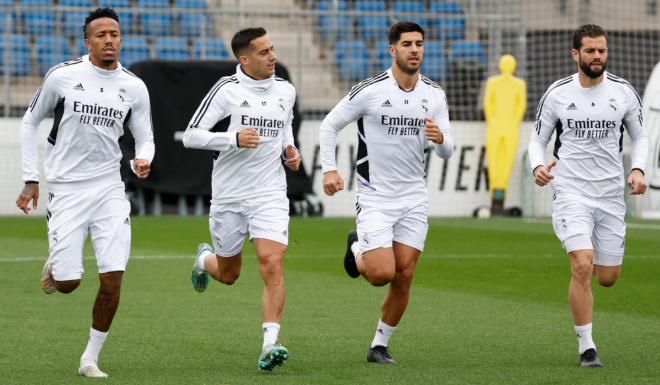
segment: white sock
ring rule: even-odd
[[[98,356],[101,349],[102,348],[108,334],[108,332],[101,332],[94,329],[90,327],[90,335],[87,347],[81,358],[81,364],[84,360],[87,363],[93,362],[95,365],[98,361]]]
[[[379,321],[377,331],[374,339],[371,345],[372,348],[376,346],[382,346],[387,347],[388,341],[392,334],[396,330],[396,326],[394,327],[387,325],[380,320]]]
[[[273,344],[277,342],[278,338],[278,334],[281,328],[280,324],[274,323],[263,323],[262,325],[264,333],[264,337],[263,348],[264,348],[269,344]]]
[[[358,242],[354,242],[351,246],[351,250],[355,257],[357,258],[357,256],[360,251],[359,244]]]
[[[205,266],[205,259],[207,255],[213,254],[209,251],[205,250],[206,251],[203,251],[198,260],[198,266],[204,270],[205,271],[207,270]]]
[[[583,354],[587,350],[592,348],[596,349],[595,345],[592,338],[592,323],[582,326],[574,326],[578,338],[579,346],[579,354]]]

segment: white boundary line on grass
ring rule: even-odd
[[[630,223],[626,223],[626,227],[630,228],[647,229],[656,230],[660,230],[660,225],[648,224]],[[552,224],[551,219],[545,218],[523,218],[523,222],[527,223],[548,224]]]
[[[564,255],[553,255],[549,254],[543,255],[524,255],[502,254],[460,254],[430,255],[422,254],[420,259],[436,259],[440,258],[455,259],[479,259],[502,258],[564,258]],[[169,260],[190,259],[191,261],[195,258],[190,255],[156,255],[154,256],[131,256],[130,259],[141,260]],[[38,261],[45,262],[46,257],[20,257],[18,258],[0,258],[0,262],[23,262]],[[284,259],[311,258],[331,258],[342,259],[343,257],[339,255],[287,255]],[[660,255],[628,255],[623,258],[644,259],[660,259]],[[243,257],[249,259],[256,259],[256,255],[244,255]],[[95,260],[95,256],[85,256],[83,260]]]

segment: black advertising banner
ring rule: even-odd
[[[211,196],[211,174],[213,166],[212,151],[191,149],[186,149],[181,140],[188,123],[201,102],[213,85],[223,76],[230,76],[235,73],[237,63],[232,61],[196,61],[182,62],[160,61],[147,61],[131,65],[130,70],[146,84],[150,96],[156,152],[149,177],[143,181],[133,174],[128,165],[128,160],[133,158],[135,153],[134,140],[128,129],[120,145],[124,158],[122,162],[122,175],[132,183],[143,188],[169,194]],[[301,200],[303,194],[313,192],[310,181],[301,165],[299,171],[294,172],[285,166],[288,185],[288,197]],[[298,133],[302,117],[294,105],[293,134],[298,147]],[[276,75],[288,80],[290,75],[284,66],[276,64]]]

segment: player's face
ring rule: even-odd
[[[89,24],[87,29],[85,43],[90,52],[90,60],[92,60],[93,64],[105,67],[109,67],[113,66],[117,59],[121,46],[120,28],[118,22],[108,17],[105,17],[94,20]]]
[[[390,54],[395,58],[395,63],[400,70],[405,73],[414,74],[418,72],[422,63],[424,50],[423,43],[423,35],[419,32],[407,32],[401,34],[401,37],[397,43],[390,47]]]
[[[582,72],[587,76],[594,79],[600,77],[606,69],[608,53],[607,41],[604,35],[596,38],[584,37],[582,40],[582,46],[579,52],[573,49],[573,55],[577,62]]]
[[[275,73],[275,64],[277,57],[274,52],[274,47],[270,39],[267,35],[265,35],[256,39],[252,40],[251,45],[252,51],[245,55],[247,62],[245,63],[241,60],[244,66],[247,66],[254,77],[260,80],[266,79]]]

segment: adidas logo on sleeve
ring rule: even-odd
[[[247,101],[246,99],[240,106],[241,107],[248,108],[252,107],[250,105]]]
[[[382,107],[392,107],[392,104],[388,101],[390,100],[386,100],[382,105]]]
[[[567,110],[577,110],[577,108],[574,103],[572,103],[568,106]]]
[[[85,90],[82,84],[80,83],[74,87],[73,88],[74,90],[85,91]]]

